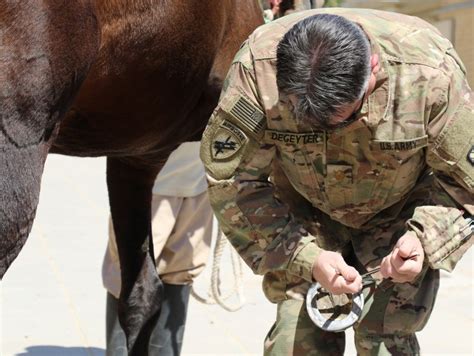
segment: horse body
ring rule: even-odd
[[[75,1],[43,0],[10,1],[0,0],[0,164],[2,168],[0,186],[0,277],[4,273],[24,244],[35,214],[43,165],[48,152],[79,156],[107,156],[107,183],[121,266],[122,288],[119,304],[119,317],[127,335],[130,355],[148,355],[147,345],[152,323],[158,315],[161,283],[155,269],[151,233],[151,191],[155,177],[171,151],[183,141],[198,140],[217,101],[223,80],[233,57],[241,43],[262,20],[261,11],[255,0],[174,0],[79,0]]]
[[[99,28],[92,2],[87,0],[76,1],[70,4],[60,0],[40,1],[35,0],[13,1],[1,0],[0,5],[0,196],[0,279],[4,274],[8,267],[16,257],[25,242],[31,227],[37,206],[42,172],[45,159],[52,142],[57,124],[71,103],[98,51],[99,45]]]
[[[248,3],[228,1],[213,2],[209,1],[194,2],[186,1],[136,1],[102,0],[97,2],[97,12],[102,31],[100,51],[71,109],[61,123],[61,129],[51,152],[81,156],[122,156],[154,154],[162,159],[183,140],[198,139],[216,102],[223,78],[240,41],[248,34],[250,26],[255,27],[255,17],[247,28],[238,18],[238,14],[248,12]]]

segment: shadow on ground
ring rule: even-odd
[[[65,347],[50,345],[42,345],[40,346],[33,346],[27,347],[25,352],[15,354],[15,356],[105,356],[105,350],[100,348],[90,347],[92,348],[78,347]]]

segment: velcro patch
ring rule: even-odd
[[[243,144],[247,141],[247,137],[243,131],[232,123],[228,121],[223,121],[221,125],[217,129],[212,137],[212,147],[211,152],[213,160],[226,160],[232,157],[239,152]]]
[[[238,100],[233,105],[229,112],[244,128],[257,135],[260,135],[265,126],[265,117],[262,111],[257,107],[249,100],[243,96],[239,96]]]
[[[470,187],[474,188],[474,165],[471,160],[474,143],[474,138],[472,135],[472,129],[474,121],[473,111],[470,107],[464,106],[456,113],[456,118],[446,125],[438,136],[435,142],[434,154],[450,168],[448,169],[456,174]]]

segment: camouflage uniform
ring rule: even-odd
[[[337,9],[322,9],[293,14],[258,28],[241,47],[228,74],[219,103],[210,120],[202,139],[201,156],[207,170],[211,203],[226,235],[253,271],[264,276],[263,288],[268,300],[279,304],[277,319],[265,342],[265,353],[279,355],[342,355],[344,347],[343,333],[325,333],[311,323],[303,305],[303,298],[312,279],[312,266],[322,249],[340,251],[348,262],[362,272],[375,268],[392,249],[399,237],[408,231],[420,238],[427,255],[423,270],[413,283],[394,284],[378,277],[378,288],[365,291],[367,299],[363,317],[355,327],[357,349],[360,355],[419,354],[415,333],[426,324],[433,306],[439,282],[439,267],[450,271],[474,240],[459,207],[473,215],[474,180],[473,97],[465,78],[465,69],[449,41],[440,36],[434,27],[417,18],[373,10]],[[378,54],[381,65],[374,90],[363,105],[358,122],[331,132],[318,131],[293,117],[289,101],[278,93],[276,82],[276,45],[293,24],[315,13],[335,13],[359,24],[369,37],[372,53]]]

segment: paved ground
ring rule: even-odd
[[[1,356],[104,356],[104,317],[105,293],[101,285],[100,270],[106,240],[108,209],[105,182],[105,159],[80,159],[57,156],[50,156],[46,165],[40,203],[33,230],[25,247],[1,283],[0,316]],[[260,286],[260,278],[252,275],[246,268],[244,275],[244,289],[246,304],[239,312],[230,313],[215,305],[211,306],[191,301],[183,351],[183,356],[200,355],[261,355],[263,339],[274,318],[275,307],[264,299]],[[474,260],[472,249],[452,275],[443,274],[442,285],[435,310],[428,326],[420,335],[420,342],[425,355],[474,355],[473,339],[474,305],[473,274]],[[203,295],[209,284],[209,270],[197,282],[197,291]],[[228,257],[224,265],[224,287],[229,286],[232,277]],[[353,346],[348,342],[347,355],[355,355]]]

